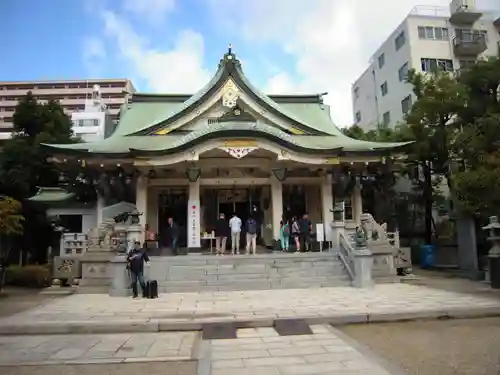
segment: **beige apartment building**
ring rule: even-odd
[[[69,115],[75,112],[83,111],[87,100],[91,98],[94,86],[98,84],[102,96],[102,100],[113,119],[117,120],[120,108],[125,101],[128,94],[136,91],[131,81],[127,79],[90,79],[88,80],[20,81],[0,82],[0,139],[5,139],[9,137],[12,130],[12,120],[15,108],[20,99],[30,90],[39,100],[46,100],[53,99],[58,100],[65,109]]]

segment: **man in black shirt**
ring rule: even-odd
[[[169,234],[171,243],[171,247],[173,255],[178,255],[178,246],[179,228],[177,224],[173,219],[174,218],[170,217],[168,218],[169,230]]]
[[[225,218],[224,213],[220,213],[219,219],[216,221],[215,226],[216,248],[216,255],[224,255],[226,249],[226,245],[227,239],[229,235],[229,225]]]
[[[301,247],[305,252],[309,251],[310,243],[310,236],[312,229],[312,224],[310,220],[309,221],[308,213],[304,213],[302,218],[299,220],[299,224],[300,234],[299,233]]]
[[[140,248],[140,242],[136,241],[133,249],[129,253],[127,257],[128,264],[128,268],[130,272],[132,280],[133,299],[138,297],[138,288],[137,284],[139,281],[144,297],[146,294],[146,285],[144,277],[144,265],[145,263],[149,264],[149,258],[147,254],[144,250]]]

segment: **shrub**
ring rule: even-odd
[[[48,266],[44,265],[29,265],[25,266],[10,266],[7,268],[5,284],[13,286],[36,288],[41,288],[46,287],[51,285],[51,274]]]

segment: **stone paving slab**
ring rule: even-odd
[[[343,339],[336,331],[327,325],[312,325],[312,334],[308,335],[286,336],[279,336],[273,328],[247,329],[238,330],[237,339],[217,340],[211,340],[211,360],[209,374],[214,375],[308,375],[387,375],[395,374],[374,358],[360,352],[357,347]]]
[[[483,296],[433,289],[422,286],[402,284],[381,284],[369,289],[359,289],[348,287],[253,291],[161,294],[159,299],[134,299],[92,294],[78,294],[58,299],[24,312],[0,320],[0,334],[40,334],[171,331],[186,330],[201,330],[203,323],[224,322],[234,322],[236,327],[273,326],[275,319],[304,319],[310,324],[328,323],[335,324],[360,323],[402,320],[431,319],[445,317],[456,318],[500,316],[500,300]]]
[[[166,332],[162,333],[103,334],[99,335],[52,335],[24,336],[0,336],[0,374],[2,366],[25,365],[87,364],[110,363],[185,361],[192,359],[193,348],[199,337],[198,332]]]

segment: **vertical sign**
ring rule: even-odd
[[[187,224],[188,248],[201,248],[200,238],[201,234],[200,233],[201,230],[200,225],[200,201],[190,200],[188,202],[188,222]]]

